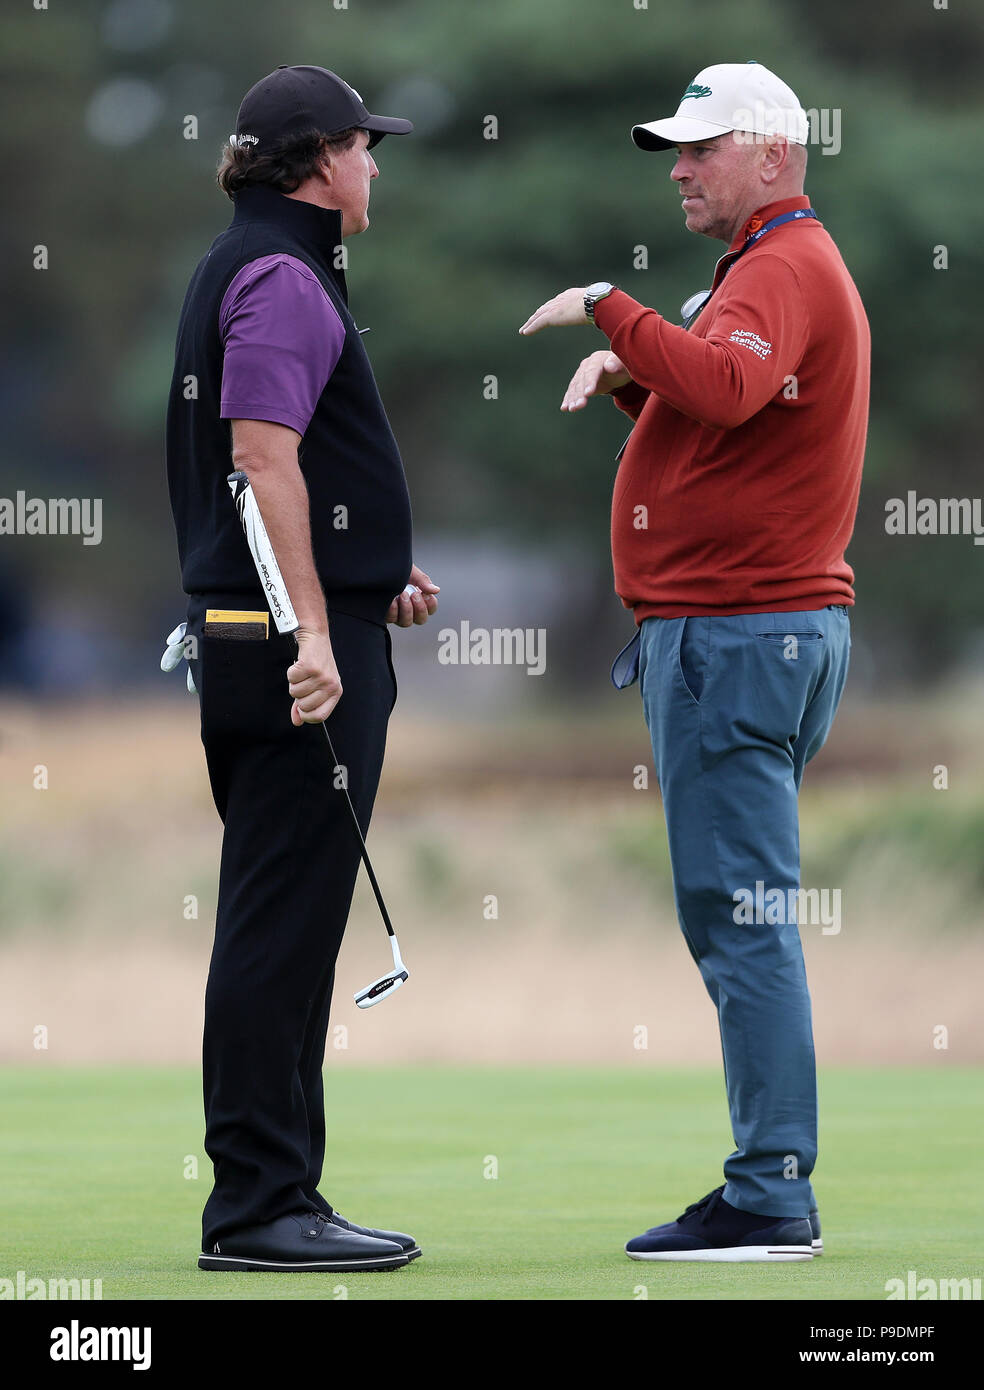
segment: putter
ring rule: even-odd
[[[260,581],[265,593],[278,633],[293,636],[298,647],[296,635],[299,625],[261,515],[258,503],[246,474],[239,469],[228,476],[227,481],[237,508]],[[362,1009],[369,1008],[394,993],[409,977],[401,956],[398,942],[375,875],[347,786],[343,781],[342,789],[359,844],[361,855],[392,947],[393,969],[354,994],[355,1003]],[[339,767],[326,722],[321,723],[333,765]]]

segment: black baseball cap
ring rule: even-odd
[[[369,147],[375,146],[386,134],[406,134],[414,130],[410,120],[370,114],[357,91],[332,71],[314,65],[280,66],[253,86],[242,100],[237,118],[236,141],[249,144],[262,152],[293,135],[315,128],[328,135],[355,127],[370,132]]]

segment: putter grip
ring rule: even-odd
[[[262,588],[278,631],[282,636],[297,632],[299,624],[289,596],[252,487],[246,474],[240,470],[228,475],[227,482],[231,491]]]

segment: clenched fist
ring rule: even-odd
[[[291,711],[292,723],[298,727],[305,723],[318,723],[328,718],[342,694],[342,686],[334,659],[328,632],[299,629],[297,633],[298,656],[287,672],[289,691],[294,701]]]

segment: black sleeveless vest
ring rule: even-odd
[[[341,213],[286,197],[263,185],[236,194],[233,222],[216,240],[193,274],[181,312],[167,416],[166,451],[168,484],[177,535],[183,587],[188,594],[241,593],[260,609],[264,598],[225,478],[232,471],[230,423],[219,418],[223,355],[219,331],[219,306],[232,279],[248,262],[272,254],[290,254],[308,265],[324,286],[346,328],[340,359],[322,394],[298,452],[309,496],[313,552],[328,608],[381,623],[392,600],[408,582],[412,560],[410,504],[402,461],[360,336],[348,307],[344,273],[333,266],[341,241]]]

